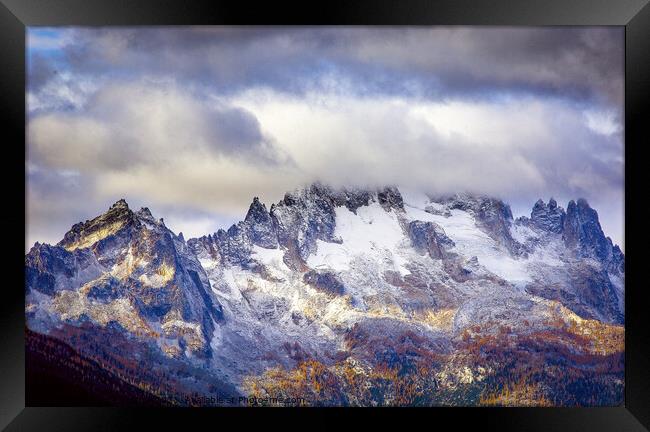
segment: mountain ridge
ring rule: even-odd
[[[530,217],[513,218],[509,205],[498,199],[470,194],[431,197],[390,186],[375,189],[335,188],[318,183],[290,192],[268,208],[255,196],[243,220],[226,229],[188,240],[166,228],[162,219],[156,220],[146,207],[134,212],[122,198],[95,219],[74,225],[56,246],[36,243],[26,256],[27,322],[32,330],[46,333],[56,326],[77,326],[87,323],[125,333],[136,342],[160,351],[160,358],[200,365],[220,379],[243,389],[251,376],[260,376],[273,367],[291,368],[310,358],[329,364],[345,357],[371,365],[387,361],[389,351],[379,354],[369,341],[351,343],[362,334],[400,337],[407,332],[416,332],[439,355],[450,355],[468,329],[479,326],[485,334],[499,334],[504,326],[519,335],[558,329],[556,322],[573,323],[601,322],[607,326],[621,325],[624,320],[624,255],[603,232],[596,213],[584,199],[569,202],[566,211],[553,199],[535,202]]]

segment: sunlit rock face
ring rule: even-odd
[[[124,200],[119,200],[104,214],[92,220],[74,225],[57,246],[35,245],[26,257],[26,289],[28,302],[36,300],[45,305],[53,303],[56,311],[70,320],[98,316],[102,308],[110,318],[99,320],[101,325],[111,321],[121,322],[128,320],[122,314],[137,323],[138,329],[147,334],[159,333],[188,349],[187,354],[205,356],[210,354],[209,342],[215,325],[221,318],[221,306],[211,292],[205,271],[183,241],[167,228],[161,220],[155,220],[146,207],[134,213]],[[27,317],[38,325],[46,325],[51,316],[38,310]],[[32,298],[31,291],[42,293],[47,297]]]
[[[268,207],[255,197],[244,219],[230,228],[185,241],[144,208],[134,213],[122,199],[100,217],[74,225],[57,246],[36,244],[26,256],[27,323],[32,330],[46,333],[53,328],[101,328],[108,332],[118,331],[151,349],[160,361],[176,372],[181,364],[192,365],[246,393],[250,380],[278,367],[289,371],[310,360],[335,373],[344,364],[371,377],[376,368],[415,370],[424,363],[437,366],[437,381],[449,387],[475,385],[504,364],[480,370],[466,359],[477,355],[476,346],[508,336],[530,348],[533,339],[544,348],[548,340],[575,343],[574,333],[580,331],[585,350],[604,345],[590,329],[598,329],[601,334],[618,334],[624,319],[624,255],[602,232],[596,212],[583,200],[569,202],[566,212],[553,200],[535,203],[530,216],[514,220],[509,206],[499,199],[468,194],[434,197],[393,187],[374,189],[340,188],[317,184],[287,193],[282,200]],[[56,330],[60,336],[73,331]]]

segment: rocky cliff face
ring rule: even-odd
[[[558,234],[563,232],[566,213],[563,208],[557,206],[557,203],[552,197],[549,201],[548,205],[541,199],[536,202],[531,213],[530,222],[531,225],[541,230],[553,233]]]
[[[566,212],[553,200],[535,203],[530,216],[514,220],[508,205],[497,199],[465,194],[433,198],[391,187],[376,190],[336,189],[319,183],[290,193],[268,208],[255,197],[243,221],[225,230],[187,241],[170,231],[145,208],[134,213],[122,199],[100,217],[74,225],[57,246],[36,244],[25,258],[28,326],[43,333],[56,326],[115,328],[158,349],[163,357],[196,364],[240,387],[245,378],[278,366],[290,368],[309,358],[330,364],[349,357],[370,365],[402,355],[396,345],[407,334],[417,334],[422,346],[441,355],[451,355],[468,332],[496,335],[505,328],[522,336],[556,327],[548,318],[559,314],[562,320],[595,320],[608,326],[624,322],[624,255],[602,232],[596,212],[583,200],[569,202]]]
[[[563,228],[563,237],[567,247],[575,252],[576,256],[582,258],[593,258],[603,263],[613,271],[622,270],[624,258],[618,246],[614,246],[610,238],[606,237],[600,225],[597,212],[589,206],[586,200],[580,198],[576,204],[573,200],[569,202]]]
[[[124,200],[119,200],[104,214],[92,220],[74,225],[56,246],[36,244],[25,258],[27,304],[46,306],[28,313],[28,320],[38,327],[47,327],[52,317],[48,312],[54,311],[57,317],[69,322],[89,320],[100,324],[117,323],[129,331],[150,335],[158,335],[161,348],[180,355],[210,356],[210,339],[215,325],[221,318],[221,306],[212,293],[205,271],[182,239],[166,228],[162,220],[155,220],[146,207],[134,213]]]
[[[478,227],[502,246],[506,248],[512,255],[517,256],[527,253],[519,242],[513,239],[511,233],[511,229],[513,222],[513,216],[509,205],[498,199],[488,197],[469,194],[457,194],[449,197],[444,197],[434,198],[434,202],[445,204],[446,211],[456,209],[466,212],[474,218]]]
[[[548,204],[540,200],[534,206],[530,219],[522,218],[517,222],[534,230],[541,245],[561,239],[562,245],[561,250],[565,266],[555,274],[556,278],[562,276],[562,283],[548,284],[544,278],[541,283],[533,283],[528,288],[530,292],[543,297],[560,301],[582,316],[600,319],[609,322],[624,323],[624,257],[618,246],[614,246],[610,238],[606,237],[600,225],[597,212],[583,199],[569,201],[566,212],[551,198]]]

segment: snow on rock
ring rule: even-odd
[[[286,265],[283,260],[284,252],[281,248],[269,249],[255,245],[253,245],[252,248],[253,258],[262,264],[268,267],[279,270],[284,271],[290,271]]]
[[[409,272],[405,267],[407,260],[400,256],[398,251],[405,246],[405,238],[396,213],[392,211],[388,212],[377,203],[373,202],[366,206],[358,208],[355,214],[344,207],[336,207],[336,225],[334,235],[341,240],[340,244],[317,240],[317,252],[309,257],[306,264],[315,269],[328,268],[337,271],[348,271],[351,267],[350,263],[356,257],[362,256],[379,258],[388,253],[394,269],[404,275]]]
[[[443,228],[444,232],[456,245],[450,250],[468,258],[476,256],[480,265],[484,267],[491,272],[508,281],[517,284],[528,282],[531,278],[526,269],[526,263],[522,260],[514,259],[504,248],[499,245],[489,236],[478,228],[473,217],[466,211],[455,209],[449,211],[449,216],[438,214],[433,214],[424,210],[426,206],[431,206],[430,200],[424,196],[411,194],[406,198],[405,207],[407,215],[410,219],[434,222]]]
[[[514,224],[511,229],[511,234],[514,239],[520,243],[525,244],[529,241],[539,239],[539,236],[534,230],[527,226],[522,224]]]

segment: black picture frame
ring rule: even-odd
[[[641,251],[646,239],[636,233],[644,233],[647,172],[642,151],[650,133],[647,119],[650,91],[650,0],[449,0],[443,1],[407,0],[397,1],[377,0],[326,2],[318,4],[303,2],[300,6],[270,2],[255,4],[249,2],[142,0],[0,0],[0,103],[5,124],[3,128],[3,208],[0,212],[3,242],[5,283],[1,290],[0,338],[3,342],[0,357],[0,426],[9,430],[102,430],[125,429],[142,425],[174,428],[185,427],[188,420],[203,419],[220,422],[225,415],[245,421],[262,417],[270,421],[305,421],[307,426],[329,422],[336,426],[351,414],[360,414],[367,420],[378,424],[390,419],[417,419],[437,427],[449,422],[458,427],[471,425],[485,429],[545,431],[596,430],[639,431],[650,429],[650,366],[647,285],[642,282],[644,268]],[[372,410],[362,409],[304,409],[296,410],[198,409],[43,408],[25,407],[24,328],[23,251],[25,238],[18,228],[25,219],[25,170],[25,32],[27,26],[60,25],[96,26],[103,25],[182,25],[187,24],[274,24],[457,25],[625,25],[625,173],[626,231],[633,234],[626,237],[626,363],[625,406],[616,408],[452,408]]]

